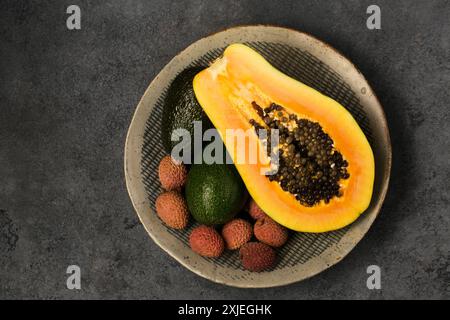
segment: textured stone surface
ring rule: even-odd
[[[375,1],[382,9],[382,31],[369,31],[366,27],[366,9],[371,1],[178,1],[68,1],[51,2],[2,0],[0,19],[0,298],[369,298],[450,298],[450,209],[450,128],[449,124],[450,78],[450,4],[446,1]],[[378,95],[388,117],[394,152],[392,180],[388,197],[381,214],[367,235],[345,260],[310,280],[280,288],[251,290],[229,288],[203,279],[183,268],[152,242],[138,221],[127,194],[123,171],[123,150],[126,132],[136,105],[150,81],[176,53],[201,37],[233,25],[258,23],[282,25],[309,32],[340,50],[360,68]],[[82,28],[79,32],[66,30],[66,6],[77,3],[82,9]],[[366,266],[377,263],[382,269],[382,291],[371,291],[366,288]],[[82,268],[82,291],[66,290],[66,267],[76,263]]]

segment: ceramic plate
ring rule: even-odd
[[[340,261],[349,253],[367,232],[379,212],[387,191],[391,165],[391,148],[388,128],[383,110],[374,93],[364,77],[353,64],[330,46],[305,33],[285,28],[269,26],[245,26],[228,29],[198,40],[173,58],[152,81],[138,105],[129,128],[125,148],[125,174],[128,191],[138,216],[151,238],[165,251],[187,268],[197,274],[216,282],[238,287],[270,287],[283,285],[303,280],[319,273]],[[160,137],[163,102],[168,86],[178,73],[190,66],[205,66],[221,55],[223,49],[231,43],[243,43],[255,49],[279,70],[338,101],[351,112],[367,136],[375,156],[376,173],[373,197],[369,207],[356,222],[343,229],[325,233],[292,233],[287,244],[278,250],[279,260],[277,265],[273,270],[259,273],[248,272],[241,267],[237,252],[227,252],[219,259],[210,259],[199,256],[190,250],[188,243],[188,234],[195,225],[192,221],[187,230],[181,231],[169,229],[161,222],[155,213],[154,202],[161,190],[158,180],[157,171],[159,161],[165,154]]]

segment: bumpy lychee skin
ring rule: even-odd
[[[253,199],[250,199],[248,205],[247,209],[249,214],[252,218],[256,220],[261,219],[267,216],[266,214],[258,205]]]
[[[183,196],[179,192],[175,191],[168,191],[159,195],[155,203],[156,210],[157,214],[164,223],[168,226],[172,228],[179,229],[184,229],[187,225],[189,219],[189,215],[186,202]]]
[[[163,157],[159,165],[158,171],[159,177],[162,187],[166,190],[175,190],[180,188],[185,185],[187,178],[187,171],[186,166],[182,163],[177,163],[170,155],[166,155],[168,156]]]
[[[273,247],[280,247],[284,245],[288,239],[288,230],[270,218],[265,216],[264,218],[260,219],[255,223],[254,228],[254,233],[256,238],[260,241]]]
[[[239,254],[241,261],[244,268],[250,271],[256,272],[260,272],[271,268],[275,265],[276,259],[276,254],[275,250],[271,247],[263,243],[259,242],[248,242],[241,247]]]
[[[225,245],[223,239],[217,231],[212,227],[202,225],[193,229],[190,235],[189,240],[190,246],[192,250],[200,255],[207,257],[213,258],[218,257],[223,253]]]
[[[253,232],[251,224],[247,221],[243,219],[238,218],[231,221],[224,225],[222,229],[222,235],[225,242],[226,248],[230,250],[234,250],[239,248],[250,240],[252,236]]]

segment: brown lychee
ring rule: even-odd
[[[237,218],[239,219],[234,219],[223,226],[222,231],[222,235],[224,239],[225,243],[227,249],[234,250],[239,248],[250,240],[252,236],[253,232],[251,224],[247,221],[243,219]]]
[[[260,241],[273,247],[280,247],[285,244],[288,238],[288,230],[270,218],[265,216],[264,218],[260,219],[255,223],[254,228],[254,233],[256,238]]]
[[[250,200],[247,207],[248,212],[251,217],[256,220],[261,219],[267,216],[266,214],[258,205],[253,199],[250,199]]]
[[[269,269],[274,266],[276,259],[276,254],[275,250],[271,247],[263,243],[259,242],[248,242],[241,247],[239,254],[242,264],[244,268],[251,271],[258,272]]]
[[[161,220],[168,226],[172,228],[178,229],[182,229],[186,227],[189,219],[189,215],[187,206],[186,202],[184,198],[179,192],[175,191],[168,191],[159,195],[155,203],[156,211]]]
[[[190,235],[189,240],[190,246],[193,251],[203,256],[212,258],[220,256],[224,250],[224,240],[216,230],[212,227],[202,225],[193,229]]]
[[[163,188],[166,190],[173,190],[178,189],[185,185],[187,178],[187,171],[186,167],[183,163],[179,163],[174,160],[169,154],[161,159],[158,170],[159,179]]]

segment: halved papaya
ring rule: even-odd
[[[375,169],[373,152],[367,139],[352,115],[339,103],[308,86],[282,73],[267,62],[262,56],[252,49],[242,44],[233,44],[228,46],[221,57],[195,76],[193,84],[195,94],[200,104],[218,131],[250,194],[259,206],[272,218],[279,223],[291,229],[304,232],[324,232],[339,229],[353,222],[368,207],[372,197]],[[256,163],[236,161],[244,150],[233,143],[228,143],[226,136],[228,129],[279,129],[279,146],[266,152],[270,162],[270,155],[275,150],[281,154],[276,174],[268,175],[262,174],[266,161],[257,161]],[[249,139],[255,141],[261,150],[266,150],[267,146],[255,130]]]

